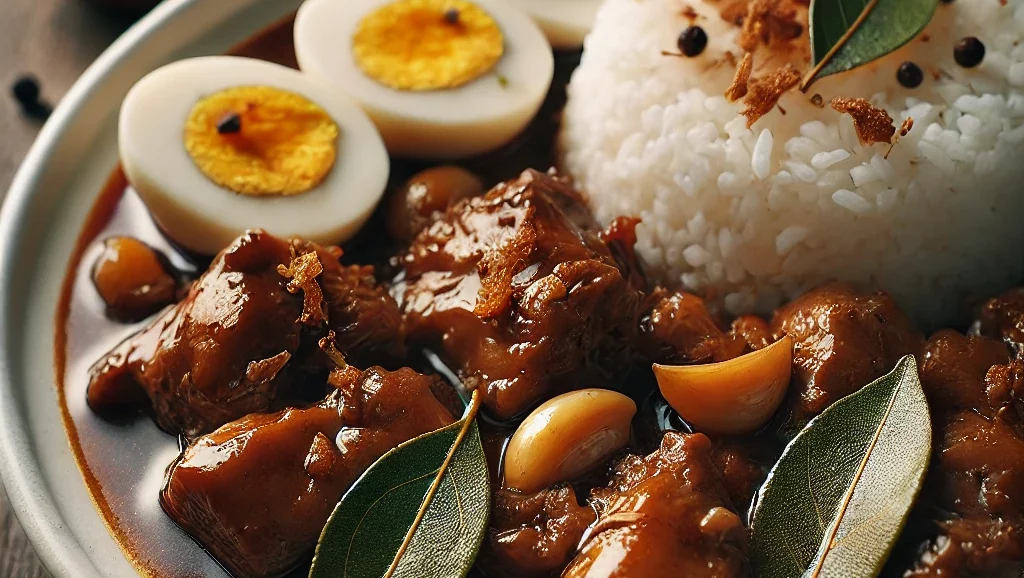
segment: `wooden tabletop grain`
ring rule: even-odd
[[[21,161],[41,126],[40,122],[21,113],[19,105],[11,98],[9,86],[23,74],[31,74],[39,79],[44,99],[55,104],[96,56],[127,27],[129,21],[125,17],[99,11],[83,0],[0,0],[0,121],[0,195],[4,195]],[[37,578],[49,576],[34,552],[8,503],[6,493],[0,487],[0,578]]]

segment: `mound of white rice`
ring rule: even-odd
[[[747,129],[742,102],[728,103],[723,96],[736,71],[724,52],[742,55],[734,40],[739,29],[719,18],[720,2],[690,1],[710,39],[706,51],[696,58],[664,56],[661,51],[675,51],[678,34],[689,25],[679,0],[607,0],[586,43],[582,62],[570,83],[561,144],[564,167],[590,199],[598,218],[606,223],[618,215],[641,216],[638,249],[653,279],[721,300],[729,312],[769,312],[781,302],[827,280],[846,280],[865,290],[886,289],[919,321],[929,325],[950,322],[971,298],[988,297],[1024,278],[1024,0],[963,0],[940,4],[934,19],[922,35],[900,50],[867,66],[816,82],[807,95],[795,90],[783,96],[777,108]],[[815,92],[827,101],[836,96],[866,98],[899,122],[912,116],[915,128],[884,158],[889,145],[861,146],[849,116],[809,102]],[[962,68],[953,59],[953,45],[964,36],[979,36],[986,48],[985,60],[974,69]],[[807,71],[807,49],[755,60],[754,77],[787,61]],[[913,61],[925,71],[925,82],[915,90],[901,87],[895,72],[903,61]]]

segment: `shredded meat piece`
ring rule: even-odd
[[[327,317],[323,299],[323,293],[316,279],[324,270],[322,265],[314,250],[303,254],[296,254],[294,244],[292,250],[292,259],[288,266],[278,265],[277,272],[284,277],[290,279],[286,287],[289,292],[296,295],[299,291],[303,291],[303,310],[299,319],[302,323],[313,326],[317,326],[326,321]]]
[[[886,111],[872,106],[866,100],[859,98],[836,97],[832,99],[831,105],[837,112],[850,114],[853,119],[855,128],[861,144],[865,146],[876,143],[890,143],[896,131],[893,119]]]
[[[781,96],[786,92],[797,86],[801,78],[800,72],[790,63],[774,72],[749,80],[748,92],[744,101],[746,108],[740,113],[747,117],[747,128],[751,127],[757,120],[772,110],[777,104]]]
[[[752,52],[762,46],[775,46],[789,41],[799,37],[803,31],[803,27],[797,18],[797,13],[790,0],[750,0],[743,21],[743,26],[736,43],[748,52]]]
[[[753,60],[751,52],[746,52],[743,57],[738,66],[732,84],[725,90],[725,96],[729,102],[734,102],[747,95],[748,91],[748,84],[752,70]]]

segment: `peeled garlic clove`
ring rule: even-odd
[[[791,337],[786,336],[770,346],[728,361],[710,364],[683,366],[666,366],[655,364],[653,368],[662,394],[668,402],[681,416],[698,430],[727,434],[740,434],[754,431],[769,421],[783,401],[791,376],[793,343]]]
[[[630,436],[630,423],[636,412],[636,405],[629,397],[613,391],[600,389],[586,389],[560,395],[542,404],[525,419],[512,437],[506,451],[504,469],[506,486],[527,493],[535,492],[560,482],[572,480],[608,458],[627,444]]]

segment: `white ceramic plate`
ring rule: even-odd
[[[16,512],[44,564],[56,578],[128,577],[138,574],[109,533],[93,503],[69,447],[56,396],[53,346],[56,308],[64,272],[89,209],[116,163],[115,117],[121,99],[136,80],[161,65],[185,57],[220,53],[297,9],[301,0],[168,0],[117,41],[81,76],[43,129],[16,176],[0,213],[0,356],[0,473]],[[191,575],[225,575],[184,536],[171,530],[166,549],[193,548],[197,554]],[[156,495],[140,492],[140,509],[156,507]],[[144,485],[142,479],[128,482]]]

